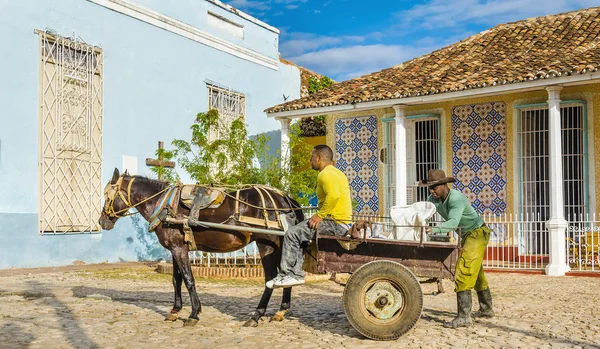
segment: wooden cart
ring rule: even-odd
[[[357,331],[368,338],[378,340],[393,340],[403,335],[413,327],[421,316],[423,304],[423,294],[418,277],[434,279],[453,279],[460,248],[460,242],[444,242],[422,241],[425,234],[421,234],[421,241],[405,241],[381,239],[366,239],[356,240],[349,237],[319,236],[308,248],[304,266],[305,271],[316,273],[352,273],[345,285],[343,296],[343,307],[348,320]]]

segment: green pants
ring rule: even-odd
[[[490,236],[491,230],[485,225],[481,227],[465,233],[461,240],[462,250],[458,259],[455,278],[455,292],[470,290],[474,288],[478,291],[486,290],[489,286],[483,270],[482,263]]]

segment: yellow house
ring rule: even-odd
[[[498,222],[487,258],[495,267],[504,263],[531,268],[545,268],[549,275],[562,275],[572,268],[597,267],[598,241],[586,240],[585,234],[596,229],[595,216],[600,193],[595,184],[600,166],[594,154],[600,150],[600,126],[595,126],[595,116],[600,114],[600,6],[500,25],[454,44],[387,69],[340,83],[311,95],[266,109],[268,116],[280,120],[282,127],[282,154],[286,148],[286,134],[291,119],[319,115],[327,115],[327,141],[336,155],[336,166],[344,171],[349,179],[358,212],[387,216],[391,207],[426,199],[427,191],[414,185],[433,168],[441,168],[459,180],[453,186],[467,195],[476,209],[490,222]]]

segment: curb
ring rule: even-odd
[[[192,273],[194,277],[205,278],[264,278],[264,270],[260,267],[212,267],[192,266]],[[305,278],[306,282],[323,281],[329,280],[331,278],[331,274],[312,274],[306,273]],[[170,263],[159,263],[156,270],[158,273],[167,274],[172,274],[173,270],[173,265]]]

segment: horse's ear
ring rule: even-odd
[[[128,169],[126,169],[124,173],[124,175],[129,176]]]
[[[120,175],[119,172],[120,171],[116,168],[115,167],[113,174],[113,178],[112,176],[111,182],[112,184],[116,183]]]

